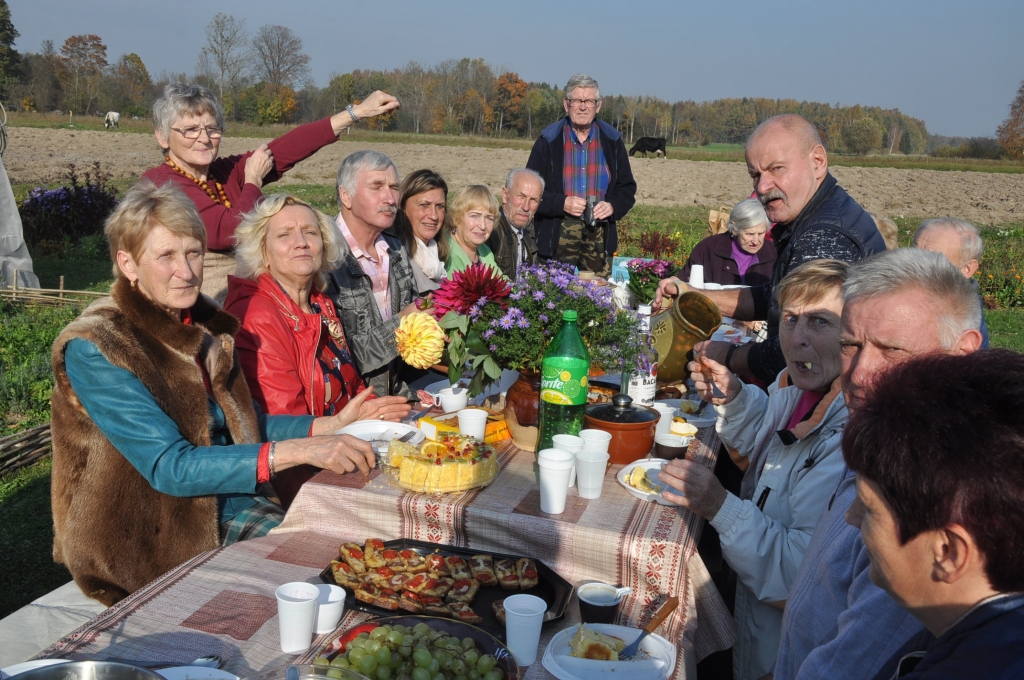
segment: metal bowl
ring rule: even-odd
[[[47,666],[23,672],[17,675],[19,680],[165,680],[162,676],[150,670],[122,663],[103,661],[81,661]]]

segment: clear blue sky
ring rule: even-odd
[[[264,24],[287,25],[303,39],[317,85],[325,85],[331,75],[357,69],[393,69],[413,60],[429,66],[449,58],[482,57],[496,70],[513,70],[526,80],[561,84],[576,71],[595,76],[606,94],[651,94],[670,101],[750,96],[883,106],[925,120],[931,133],[966,136],[993,135],[1024,77],[1024,0],[816,0],[739,1],[631,0],[476,2],[465,0],[402,1],[296,0],[175,0],[157,3],[146,0],[8,0],[19,37],[16,49],[37,52],[42,40],[51,39],[57,48],[71,34],[96,33],[106,42],[109,62],[128,52],[138,53],[154,77],[162,71],[192,73],[199,50],[205,42],[205,27],[217,11],[243,18],[250,32]]]

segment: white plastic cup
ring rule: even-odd
[[[574,454],[583,448],[584,443],[583,439],[575,435],[565,434],[558,434],[553,436],[553,448],[569,452]],[[570,475],[569,487],[573,487],[576,482],[577,474],[575,464]]]
[[[543,513],[556,515],[564,512],[568,490],[570,474],[575,464],[575,455],[571,453],[557,449],[544,449],[538,453],[539,480],[540,494],[540,508]]]
[[[606,431],[595,429],[584,429],[580,431],[579,435],[584,441],[584,448],[607,452],[611,441],[612,435]]]
[[[691,266],[689,285],[696,288],[704,288],[704,266],[695,264]]]
[[[315,632],[321,634],[333,632],[340,621],[343,613],[346,593],[341,587],[330,584],[316,584],[319,591],[317,602],[317,620]]]
[[[317,614],[317,602],[320,592],[317,585],[303,582],[290,582],[277,588],[275,594],[277,599],[281,649],[285,654],[297,654],[307,651],[311,645]]]
[[[675,416],[676,410],[675,408],[667,404],[659,402],[655,402],[652,407],[661,414],[656,429],[656,435],[669,434],[670,432],[672,421]]]
[[[600,497],[610,456],[609,452],[601,452],[590,449],[585,449],[576,453],[576,459],[577,481],[579,496],[586,499],[595,499]]]
[[[543,620],[547,605],[543,599],[530,594],[517,594],[504,599],[506,619],[506,645],[519,666],[528,666],[535,662],[538,651]]]
[[[482,441],[485,439],[486,426],[488,414],[484,409],[466,408],[458,411],[458,418],[460,434],[478,439]]]
[[[442,410],[446,413],[456,412],[466,408],[468,403],[468,390],[463,387],[456,386],[449,388],[441,389],[438,394]]]

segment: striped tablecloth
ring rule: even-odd
[[[503,468],[495,482],[484,490],[444,496],[413,494],[394,488],[376,472],[368,477],[322,472],[304,486],[283,523],[272,535],[207,552],[176,568],[41,652],[37,658],[179,660],[183,663],[213,653],[225,659],[224,669],[243,678],[287,663],[309,661],[332,635],[318,636],[309,652],[298,658],[280,652],[275,587],[291,580],[316,582],[318,574],[336,554],[339,541],[379,537],[387,540],[404,537],[489,551],[529,555],[540,560],[575,585],[593,579],[633,586],[635,593],[622,604],[620,624],[645,625],[664,596],[678,595],[683,605],[656,632],[678,643],[679,659],[674,679],[693,678],[696,660],[713,651],[731,646],[735,637],[733,622],[695,551],[703,521],[684,510],[637,501],[618,485],[610,471],[600,500],[581,500],[572,489],[564,514],[553,517],[540,512],[533,456],[506,443],[498,449]],[[710,428],[691,447],[690,454],[711,467],[718,441]],[[578,621],[578,609],[574,601],[563,620],[544,626],[542,645],[563,628]],[[341,631],[369,617],[349,611],[338,627]],[[526,669],[525,679],[548,678],[539,661]]]

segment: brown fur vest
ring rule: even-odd
[[[78,337],[93,343],[112,365],[131,371],[146,386],[162,410],[174,420],[185,439],[197,446],[211,445],[207,395],[197,357],[208,370],[215,400],[223,410],[234,443],[255,443],[261,440],[250,394],[236,358],[233,337],[239,322],[202,295],[190,311],[194,325],[185,325],[156,306],[118,276],[109,297],[94,302],[60,334],[53,347],[52,362],[55,381],[52,400],[53,463],[51,492],[55,534],[54,560],[66,565],[84,593],[110,606],[168,570],[220,543],[216,496],[174,497],[159,492],[119,453],[87,415],[67,377],[63,354],[68,341]]]

